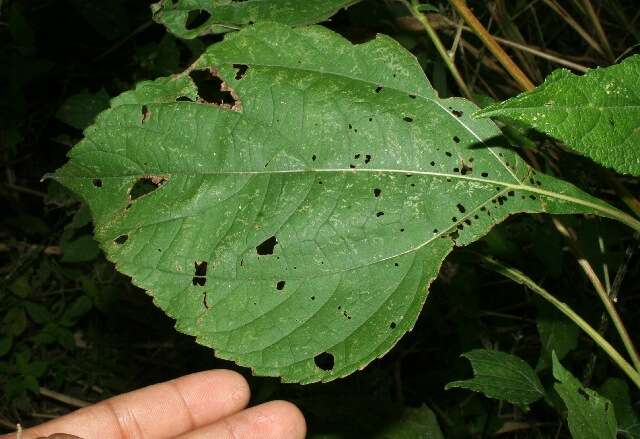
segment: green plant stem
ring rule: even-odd
[[[473,100],[473,96],[471,92],[463,79],[452,58],[447,51],[442,42],[427,18],[419,9],[419,4],[417,0],[411,0],[411,4],[404,0],[403,2],[406,6],[414,18],[416,18],[422,25],[439,54],[449,70],[461,91],[469,100]]]
[[[609,183],[613,188],[621,199],[627,206],[636,216],[640,218],[640,202],[616,177],[610,170],[604,169],[602,173],[604,177]]]
[[[613,322],[632,362],[636,370],[640,371],[640,359],[632,341],[622,320],[615,307],[612,299],[607,292],[591,265],[586,259],[577,245],[577,241],[560,221],[554,218],[554,224],[561,234],[566,237],[574,253],[577,257],[577,261],[593,285],[607,312],[610,318]]]
[[[600,348],[604,350],[614,363],[616,363],[636,386],[640,389],[640,374],[631,364],[627,362],[613,346],[603,338],[600,334],[565,303],[557,299],[550,293],[536,283],[530,278],[520,271],[512,267],[506,266],[494,259],[484,255],[478,255],[486,266],[492,270],[520,284],[523,284],[557,308],[561,312],[570,319],[592,339]]]

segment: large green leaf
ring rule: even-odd
[[[335,14],[339,9],[345,8],[361,0],[252,0],[244,1],[222,0],[161,0],[151,6],[155,21],[166,26],[169,31],[179,37],[188,39],[211,33],[223,33],[239,29],[252,24],[267,21],[276,22],[291,25],[307,25],[320,22]]]
[[[281,376],[285,381],[310,382],[346,376],[386,353],[414,324],[445,256],[457,245],[465,245],[484,235],[492,226],[514,212],[591,213],[621,218],[621,213],[571,185],[532,170],[511,149],[500,147],[500,132],[490,120],[476,121],[469,116],[478,108],[464,99],[439,100],[414,57],[392,39],[382,36],[358,46],[321,27],[296,28],[263,23],[232,34],[211,48],[185,74],[144,83],[116,99],[71,151],[69,163],[55,173],[55,178],[85,198],[94,216],[95,234],[110,260],[153,296],[156,304],[177,320],[177,328],[216,350],[216,355],[253,368],[256,374]],[[232,91],[221,106],[203,101],[202,85],[197,103],[187,100],[196,90],[190,78],[204,75],[213,80],[212,72],[225,81],[221,89]]]
[[[574,376],[562,366],[554,353],[552,357],[553,367],[553,375],[560,382],[554,383],[554,388],[563,400],[567,407],[568,413],[567,419],[570,431],[574,439],[615,439],[617,432],[616,418],[613,405],[607,400],[591,389],[584,388]]]
[[[446,385],[445,389],[461,388],[483,393],[488,397],[507,401],[514,404],[524,405],[531,404],[545,395],[544,388],[531,366],[519,357],[499,351],[492,350],[476,349],[462,355],[470,361],[474,372],[474,377],[468,380],[451,382]]]
[[[544,84],[531,91],[505,101],[487,107],[475,114],[480,117],[495,117],[513,121],[523,122],[562,141],[568,146],[601,164],[622,173],[628,173],[640,176],[640,87],[637,82],[640,75],[640,55],[635,55],[614,66],[592,70],[582,76],[576,76],[564,69],[555,71],[545,80]]]

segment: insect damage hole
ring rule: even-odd
[[[248,69],[248,65],[244,64],[233,64],[233,68],[237,69],[235,77],[236,80],[242,80],[245,75]]]
[[[208,263],[205,261],[198,262],[196,260],[194,263],[195,271],[193,279],[192,277],[192,282],[195,287],[195,285],[204,286],[206,283],[206,279],[207,267]]]
[[[286,282],[283,280],[281,280],[276,283],[276,289],[281,291],[282,290],[284,289]]]
[[[102,184],[102,180],[98,178],[96,178],[92,180],[93,187],[94,186],[98,188],[101,188],[103,183]]]
[[[319,354],[314,357],[314,362],[317,367],[324,371],[330,371],[334,368],[335,360],[333,354],[327,352]]]
[[[143,105],[141,108],[141,113],[142,117],[141,120],[141,124],[143,124],[149,120],[151,116],[151,113],[146,105]]]
[[[208,11],[200,9],[201,10],[193,10],[189,12],[185,24],[185,29],[192,30],[197,28],[205,24],[209,19],[211,15]]]
[[[241,109],[241,103],[238,96],[235,93],[218,75],[217,69],[206,69],[202,70],[193,70],[188,74],[197,87],[198,101],[202,103],[212,104],[238,111]]]
[[[203,300],[202,302],[205,309],[209,309],[208,299],[206,290],[204,293],[203,291]]]
[[[278,243],[278,242],[275,236],[271,236],[256,247],[257,256],[258,255],[262,256],[267,255],[272,255],[275,247]]]
[[[146,176],[138,179],[129,191],[130,201],[133,201],[137,199],[154,191],[161,186],[167,181],[166,178],[159,176]]]
[[[378,198],[381,194],[381,189],[377,188],[375,188],[373,189],[374,197]]]
[[[116,238],[113,240],[115,244],[121,245],[125,243],[128,239],[128,235],[124,234],[126,235],[121,235]]]

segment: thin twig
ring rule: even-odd
[[[40,386],[40,394],[51,399],[58,401],[73,407],[82,408],[91,405],[91,403],[57,392]]]
[[[535,56],[572,69],[584,73],[588,71],[590,67],[574,62],[570,61],[562,55],[551,51],[547,51],[535,46],[522,44],[514,41],[491,34],[496,41],[506,46],[529,53]],[[436,30],[442,27],[459,28],[459,25],[445,16],[438,14],[426,14],[429,18],[434,17],[438,17],[438,22],[432,22],[433,26]],[[400,20],[404,17],[399,17],[396,21],[400,23],[404,29],[412,31],[423,30],[415,27],[403,20]],[[462,26],[462,30],[466,32],[474,32],[469,26]]]
[[[605,53],[601,47],[577,21],[560,5],[554,0],[542,0],[548,6],[555,12],[573,28],[584,40],[591,47],[600,54],[606,57]]]
[[[465,0],[450,0],[451,3],[489,50],[494,55],[507,71],[523,89],[530,90],[536,87],[529,79],[504,51],[468,7]]]
[[[153,20],[149,20],[142,24],[135,29],[129,34],[118,41],[105,51],[93,59],[92,62],[97,62],[101,60],[110,54],[118,49],[138,34],[144,31],[153,24]]]
[[[615,57],[603,28],[590,0],[582,0],[582,3],[586,12],[594,27],[598,38],[603,49],[608,58],[608,62],[614,62]]]
[[[13,430],[17,428],[17,424],[15,424],[1,417],[0,418],[0,426],[1,426],[8,429]]]
[[[589,68],[583,65],[573,62],[551,53],[543,51],[535,47],[521,44],[504,38],[493,36],[497,41],[512,48],[527,52],[540,58],[545,59],[559,65],[561,65],[583,73],[587,72]]]
[[[6,187],[15,191],[43,198],[46,198],[47,195],[45,193],[29,188],[17,185],[10,183],[3,183]]]

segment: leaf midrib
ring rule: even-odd
[[[612,209],[605,206],[555,192],[548,191],[522,183],[516,184],[500,181],[453,174],[440,173],[429,171],[402,170],[394,169],[370,168],[365,169],[337,168],[332,169],[307,169],[256,171],[232,171],[198,172],[198,175],[261,175],[284,174],[323,173],[336,173],[340,172],[351,173],[360,173],[364,172],[373,173],[399,174],[404,175],[410,174],[446,178],[452,178],[477,182],[489,185],[498,185],[509,189],[525,191],[558,199],[587,207],[604,213],[615,218],[619,218],[621,212],[615,209]],[[105,175],[83,177],[79,176],[74,178],[91,179],[97,177],[102,179],[117,178],[126,178],[139,177],[141,174],[124,174],[122,175],[103,176]],[[180,174],[161,172],[155,173],[145,173],[145,175],[150,174],[156,174],[170,179],[173,175],[191,175],[189,174]],[[630,226],[640,231],[640,222],[635,226]]]

